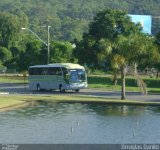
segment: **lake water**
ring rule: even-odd
[[[117,144],[122,143],[160,143],[160,107],[156,107],[146,106],[148,107],[140,106],[112,105],[110,104],[86,103],[49,103],[41,102],[31,106],[11,111],[5,112],[0,112],[0,143],[5,144],[9,143],[10,144],[14,143],[21,144],[28,144],[32,143],[37,144],[47,144],[74,143],[78,144],[84,143],[88,144],[92,143],[96,144],[107,143]]]

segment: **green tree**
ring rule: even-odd
[[[140,24],[134,24],[125,12],[116,10],[104,10],[106,11],[99,12],[94,18],[90,25],[89,32],[86,37],[90,37],[86,40],[85,37],[80,43],[79,52],[82,56],[87,54],[87,50],[89,49],[91,54],[93,54],[94,57],[90,59],[93,63],[98,62],[99,65],[104,67],[108,64],[109,64],[117,70],[119,69],[121,73],[122,90],[121,99],[125,99],[125,81],[126,69],[128,65],[138,64],[141,60],[141,62],[145,62],[147,56],[148,60],[148,64],[152,57],[153,58],[157,56],[157,51],[153,43],[152,39],[148,36],[142,33],[141,32],[142,28],[141,28]],[[89,54],[88,56],[82,58],[90,58]],[[92,40],[91,44],[87,41],[90,41],[91,38]],[[86,53],[83,52],[86,50]]]
[[[73,57],[72,52],[73,54],[73,48],[71,43],[67,42],[63,42],[55,41],[56,42],[51,42],[50,55],[50,62],[52,63],[56,63],[73,62],[76,60]]]
[[[156,78],[158,79],[159,78],[160,64],[160,57],[159,60],[155,62],[154,63],[154,67],[156,68],[157,72]],[[155,42],[157,46],[159,54],[160,54],[160,32],[158,33],[157,34],[155,38],[156,41]]]
[[[159,56],[155,45],[151,38],[142,33],[135,33],[137,34],[132,34],[128,36],[119,36],[117,40],[116,41],[116,49],[118,50],[117,52],[121,57],[123,61],[123,63],[119,64],[121,73],[122,85],[122,92],[121,99],[125,99],[125,83],[126,67],[127,65],[134,66],[134,75],[136,79],[139,86],[140,86],[144,93],[146,93],[146,86],[142,79],[139,76],[136,70],[137,65],[141,63],[146,63],[151,64],[153,60],[157,60]]]
[[[0,47],[0,62],[4,65],[7,61],[11,60],[12,56],[11,52],[6,48],[4,47]]]
[[[20,33],[21,26],[20,28],[20,23],[17,16],[14,15],[9,13],[0,13],[0,37],[1,45],[6,46],[4,47],[10,48],[15,41],[17,41],[18,35],[19,31]]]
[[[11,60],[12,56],[11,52],[6,48],[4,47],[0,47],[0,60],[3,64],[10,60]]]
[[[112,42],[113,41],[115,41],[119,34],[120,36],[121,34],[126,36],[130,34],[132,32],[138,32],[142,29],[139,23],[135,25],[133,22],[132,23],[130,17],[123,11],[113,10],[107,9],[109,10],[105,10],[98,13],[97,14],[92,21],[89,26],[89,31],[86,35],[86,32],[83,36],[83,40],[77,43],[77,48],[75,52],[75,56],[78,58],[79,58],[80,63],[86,63],[88,66],[99,67],[98,62],[98,53],[100,53],[102,49],[100,47],[106,45],[105,42],[106,39]],[[103,63],[103,66],[107,63],[108,66],[111,66],[110,61],[106,61],[104,65]]]
[[[37,33],[40,30],[38,26],[47,25],[51,25],[53,29],[51,32],[51,36],[56,40],[71,40],[75,38],[81,39],[83,32],[87,31],[86,25],[90,22],[95,14],[99,11],[108,8],[113,9],[126,10],[130,14],[147,14],[155,16],[159,16],[160,12],[160,5],[159,0],[131,0],[101,0],[100,2],[96,0],[71,0],[73,1],[65,0],[33,0],[35,1],[27,0],[17,0],[13,1],[9,0],[1,0],[0,5],[0,11],[5,12],[10,12],[17,15],[24,13],[28,16],[31,27],[32,25],[36,28],[30,28]],[[158,25],[159,19],[153,16],[153,21],[152,28],[153,34],[160,30],[160,26]],[[41,32],[42,37],[43,39],[44,32]]]
[[[146,94],[146,85],[140,77],[136,71],[137,65],[140,64],[144,63],[148,64],[152,64],[153,60],[155,61],[158,60],[159,56],[159,54],[153,41],[150,37],[147,36],[142,33],[136,33],[132,34],[128,35],[130,36],[119,35],[115,41],[112,45],[108,43],[105,47],[99,54],[99,59],[102,61],[106,61],[109,57],[113,68],[117,70],[120,70],[121,76],[122,90],[121,95],[121,99],[125,99],[126,98],[125,93],[125,78],[128,65],[129,66],[136,66],[136,68],[134,68],[134,76],[136,79],[138,84],[141,88],[144,94],[145,92]]]
[[[73,52],[74,55],[78,60],[80,64],[87,65],[87,67],[91,67],[89,68],[93,69],[97,67],[98,67],[97,52],[96,45],[95,47],[96,43],[96,40],[95,42],[94,38],[89,35],[84,33],[83,38],[83,40],[79,41],[75,40],[74,43],[76,44],[76,48]]]
[[[1,46],[6,48],[9,56],[12,56],[6,62],[5,60],[5,64],[8,68],[9,67],[15,68],[17,63],[17,59],[19,56],[19,52],[20,52],[22,48],[20,43],[22,39],[23,36],[20,31],[21,31],[21,27],[26,26],[26,25],[28,22],[27,16],[23,14],[19,14],[19,16],[11,14],[11,13],[0,12],[0,44]]]
[[[43,64],[43,62],[42,64],[44,57],[43,59],[39,59],[41,58],[42,46],[42,45],[41,41],[37,40],[34,40],[26,42],[26,48],[24,52],[23,50],[20,54],[20,56],[18,60],[18,66],[19,70],[24,71],[28,69],[28,67],[32,65]]]
[[[97,14],[94,18],[92,22],[90,23],[89,30],[89,34],[97,40],[99,40],[103,38],[107,38],[111,40],[115,40],[116,39],[118,35],[122,34],[125,35],[129,35],[132,31],[132,33],[135,32],[139,31],[142,29],[140,25],[141,24],[136,24],[136,25],[132,22],[130,18],[127,14],[126,12],[122,11],[108,9],[103,11],[102,11],[98,13]]]

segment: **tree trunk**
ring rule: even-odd
[[[134,67],[134,76],[137,75],[137,64],[135,62]]]
[[[160,78],[159,77],[159,71],[157,69],[156,79]]]
[[[114,84],[116,87],[117,83],[117,75],[115,75]]]
[[[125,100],[126,99],[125,92],[125,66],[122,66],[121,69],[121,77],[122,87],[121,96],[121,100]]]
[[[118,71],[115,70],[114,73],[114,80],[113,78],[114,82],[115,87],[117,85],[118,75]]]

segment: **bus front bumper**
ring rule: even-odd
[[[87,83],[74,83],[66,85],[66,90],[71,90],[82,89],[87,88]]]

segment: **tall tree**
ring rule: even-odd
[[[139,31],[142,29],[140,25],[141,24],[136,24],[136,25],[132,22],[130,18],[127,14],[126,12],[122,11],[108,9],[103,11],[102,11],[98,13],[97,14],[93,19],[94,20],[90,23],[89,30],[89,34],[97,40],[99,40],[103,38],[107,38],[111,40],[115,40],[116,39],[118,35],[122,34],[125,35],[129,35],[132,31],[132,33],[135,32]]]
[[[43,59],[39,59],[41,58],[42,46],[42,45],[41,41],[37,40],[31,40],[33,41],[28,41],[26,44],[26,48],[24,52],[23,50],[20,54],[20,56],[18,60],[18,66],[19,70],[23,71],[27,70],[29,66],[39,64],[43,64],[44,57]]]
[[[132,23],[130,18],[124,11],[112,10],[108,9],[97,13],[97,14],[93,19],[89,26],[89,31],[86,35],[86,32],[83,36],[83,40],[79,42],[78,43],[79,46],[77,46],[76,55],[80,60],[81,63],[87,63],[87,65],[96,67],[97,65],[98,67],[98,59],[97,57],[101,50],[101,45],[105,45],[105,39],[112,41],[116,40],[117,36],[122,34],[123,35],[128,35],[131,33],[138,32],[142,29],[139,23],[135,25],[133,22]],[[109,61],[105,62],[108,63],[109,63]],[[80,50],[77,49],[81,48],[80,49]],[[90,55],[91,57],[88,56]]]
[[[73,49],[72,44],[68,42],[64,42],[54,41],[55,42],[51,42],[51,46],[50,59],[51,63],[55,63],[68,62],[74,62],[75,60],[73,57],[72,52],[73,54]]]
[[[0,41],[1,45],[6,46],[4,47],[10,48],[15,41],[17,41],[18,36],[18,32],[19,33],[21,28],[20,23],[17,16],[13,15],[9,13],[0,13]]]
[[[79,52],[79,54],[83,54],[84,58],[89,59],[93,62],[100,62],[99,65],[104,66],[106,66],[106,64],[112,64],[112,66],[119,68],[121,73],[122,90],[121,99],[125,99],[125,79],[126,69],[127,65],[131,65],[134,64],[139,63],[140,60],[145,61],[146,60],[142,58],[150,57],[152,58],[156,56],[157,56],[157,51],[155,47],[151,38],[141,32],[142,28],[139,24],[134,24],[125,12],[116,10],[109,10],[111,9],[97,13],[97,14],[94,18],[89,27],[89,31],[86,37],[88,37],[88,41],[84,38],[80,43]],[[91,55],[92,53],[94,57],[90,59],[90,55],[86,56],[88,54],[87,51],[89,48]],[[92,44],[89,43],[90,39],[92,39]],[[83,52],[86,50],[86,53]]]
[[[159,54],[160,54],[160,33],[159,31],[155,37],[155,42],[157,46]],[[155,62],[154,63],[154,67],[156,68],[157,72],[156,78],[158,79],[159,78],[160,66],[160,57],[159,60]]]
[[[3,64],[10,60],[11,60],[12,56],[11,52],[6,48],[4,47],[0,47],[0,60]]]
[[[11,13],[0,12],[0,46],[4,48],[4,47],[8,50],[5,52],[10,51],[7,53],[12,54],[9,56],[13,56],[13,58],[11,57],[6,63],[5,61],[5,65],[7,65],[7,67],[12,67],[10,66],[15,67],[17,66],[12,64],[16,64],[17,57],[19,57],[19,52],[20,52],[22,48],[20,42],[21,41],[23,36],[20,31],[21,31],[21,27],[26,26],[27,22],[28,23],[27,19],[28,20],[26,16],[22,14],[19,14],[19,16],[11,14]]]
[[[141,88],[143,92],[144,93],[146,94],[147,92],[145,83],[141,79],[137,73],[136,70],[137,65],[140,63],[146,63],[151,64],[153,60],[157,60],[159,56],[157,55],[159,55],[155,45],[151,38],[147,36],[142,33],[133,33],[135,34],[131,34],[128,36],[124,36],[122,35],[117,38],[116,43],[117,54],[120,56],[123,61],[121,61],[119,65],[120,67],[122,83],[122,92],[121,99],[125,99],[125,80],[126,70],[128,65],[136,67],[135,68],[134,75],[136,79],[138,84]],[[112,59],[116,61],[118,60],[116,59]]]

